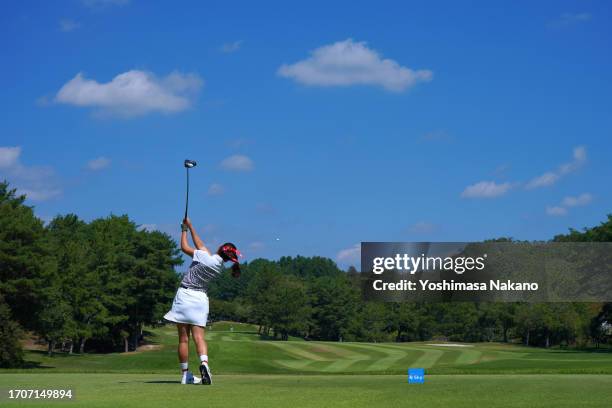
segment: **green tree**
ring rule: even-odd
[[[554,237],[554,241],[559,242],[612,242],[612,214],[607,216],[607,220],[603,222],[598,226],[590,228],[585,228],[581,231],[570,228],[568,234],[561,234]]]
[[[142,335],[142,329],[145,324],[157,324],[170,306],[178,281],[174,267],[182,263],[176,243],[166,234],[158,232],[138,231],[136,224],[126,216],[111,216],[92,221],[90,225],[92,260],[91,267],[104,291],[100,295],[101,304],[109,312],[105,322],[112,341],[119,339],[125,351],[135,348]]]
[[[20,367],[23,363],[23,353],[20,341],[23,335],[22,331],[18,323],[12,320],[11,309],[0,294],[0,368]]]
[[[304,284],[298,278],[290,276],[282,276],[274,282],[267,296],[268,303],[267,310],[275,336],[280,334],[281,340],[287,340],[290,334],[302,336],[306,333],[310,320],[311,311]]]
[[[75,324],[74,337],[70,343],[70,352],[72,352],[74,345],[78,344],[79,352],[83,353],[87,339],[106,334],[108,330],[106,324],[110,314],[100,299],[104,296],[104,288],[100,283],[93,267],[92,241],[89,226],[72,213],[64,216],[57,216],[48,224],[46,238],[49,243],[50,250],[56,262],[58,273],[55,279],[55,283],[65,300],[71,308],[71,315]]]
[[[485,305],[481,310],[485,315],[485,319],[489,319],[500,329],[502,337],[501,340],[506,343],[509,341],[509,332],[515,325],[515,319],[517,304],[515,303],[491,303]]]
[[[73,338],[76,331],[76,325],[72,316],[72,308],[66,301],[61,298],[58,290],[50,295],[46,300],[46,305],[39,317],[40,321],[38,327],[38,333],[47,341],[48,347],[48,353],[50,357],[55,350],[56,344]]]
[[[529,346],[531,343],[531,336],[535,329],[536,329],[540,319],[540,315],[538,309],[532,304],[525,303],[523,304],[519,304],[517,307],[515,319],[517,324],[517,328],[521,334],[525,346]]]
[[[389,334],[387,330],[386,318],[388,315],[388,309],[384,303],[372,302],[364,302],[358,310],[354,321],[354,325],[346,338],[348,340],[355,340],[367,342],[380,342],[389,341]]]
[[[592,228],[585,228],[581,231],[570,228],[568,234],[561,234],[554,237],[554,241],[559,242],[612,242],[612,214],[608,214],[607,220]],[[608,336],[605,324],[612,322],[612,318],[611,314],[612,308],[612,302],[600,304],[600,310],[591,320],[588,325],[590,334],[595,344],[599,346],[600,342],[607,340]],[[609,262],[606,262],[601,259],[597,259],[597,262],[601,264],[609,265]]]
[[[311,336],[315,338],[329,340],[339,340],[347,335],[355,318],[358,302],[358,294],[345,275],[339,275],[335,277],[321,277],[312,281],[309,287],[309,294],[312,304],[312,327],[310,331]]]
[[[175,242],[166,234],[156,231],[139,231],[134,236],[134,256],[135,260],[133,268],[129,270],[132,275],[129,283],[127,295],[131,301],[127,303],[128,326],[133,350],[137,347],[144,325],[153,325],[162,320],[163,316],[168,309],[173,299],[178,283],[178,278],[173,268],[183,263]]]
[[[430,305],[429,311],[434,317],[436,323],[435,328],[435,333],[454,341],[480,341],[480,328],[478,327],[479,313],[475,303],[463,302],[456,302],[454,303],[442,303]]]
[[[343,276],[344,274],[331,259],[316,256],[314,257],[308,257],[299,256],[295,257],[281,257],[278,262],[278,264],[283,273],[293,275],[305,279],[309,278],[330,277],[334,277]]]
[[[387,310],[387,330],[395,334],[395,340],[398,342],[415,340],[419,338],[419,326],[421,315],[418,304],[410,302],[398,302],[388,304]]]
[[[249,269],[254,272],[254,276],[250,281],[246,292],[246,296],[250,303],[252,308],[252,321],[260,325],[259,334],[268,335],[273,323],[273,314],[271,302],[272,289],[276,282],[280,280],[283,276],[277,263],[266,260],[259,259],[254,261],[249,265]]]
[[[16,189],[11,189],[7,182],[0,182],[0,294],[10,306],[14,317],[22,326],[28,329],[35,329],[37,324],[37,316],[44,306],[42,302],[41,291],[52,280],[50,275],[54,275],[54,267],[44,242],[44,230],[42,221],[34,216],[33,209],[24,204],[25,195],[16,196]]]
[[[208,290],[209,297],[226,301],[231,301],[237,298],[246,296],[247,290],[250,282],[257,272],[257,267],[259,260],[255,260],[255,266],[253,267],[249,264],[245,263],[240,265],[241,269],[241,274],[239,279],[232,276],[231,269],[228,268],[223,271],[221,275],[210,283]]]
[[[597,348],[599,348],[601,343],[612,341],[612,303],[606,303],[601,308],[597,315],[591,321],[589,325],[590,333],[594,341]]]

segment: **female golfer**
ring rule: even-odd
[[[196,384],[201,383],[207,385],[212,384],[212,377],[208,363],[207,346],[205,339],[205,330],[209,309],[209,301],[206,293],[210,281],[220,275],[223,269],[223,262],[232,261],[232,275],[236,278],[240,276],[238,257],[240,253],[234,244],[226,243],[220,246],[215,254],[210,253],[196,232],[189,219],[185,218],[181,226],[181,248],[184,253],[191,256],[193,260],[178,289],[171,310],[163,317],[168,321],[176,323],[179,336],[178,355],[182,376],[181,384]],[[200,360],[200,371],[202,378],[195,377],[188,369],[188,351],[190,334],[192,335]],[[187,231],[190,231],[195,248],[191,247],[188,242]]]

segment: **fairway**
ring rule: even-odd
[[[86,406],[91,407],[168,407],[181,402],[193,406],[200,404],[212,407],[257,407],[268,408],[292,406],[307,407],[404,407],[409,406],[432,407],[541,407],[572,408],[580,406],[597,407],[609,407],[612,396],[612,375],[497,375],[493,376],[473,375],[441,375],[428,377],[423,385],[406,384],[406,376],[390,375],[369,376],[359,375],[331,376],[263,375],[217,375],[213,386],[180,386],[176,376],[156,374],[47,374],[35,376],[24,374],[0,375],[0,388],[17,387],[74,387],[75,402],[55,402],[47,406],[62,407]],[[5,406],[43,406],[44,402],[18,402],[12,401]]]
[[[219,374],[405,374],[408,367],[419,367],[427,369],[427,374],[612,374],[612,353],[565,350],[557,348],[545,349],[496,343],[469,344],[458,347],[439,342],[419,343],[365,343],[305,341],[293,338],[288,341],[260,340],[255,326],[236,323],[218,322],[208,331],[209,351],[213,373]],[[177,338],[175,327],[168,325],[152,330],[147,338],[151,344],[136,352],[124,353],[74,355],[58,354],[50,359],[41,351],[27,353],[27,359],[38,363],[42,369],[35,372],[157,373],[176,373],[176,348]],[[193,367],[197,364],[192,344],[191,362]]]

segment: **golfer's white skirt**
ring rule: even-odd
[[[163,317],[170,322],[181,323],[206,327],[209,310],[209,301],[206,292],[189,289],[179,288],[175,296],[171,310]]]

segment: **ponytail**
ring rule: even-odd
[[[241,274],[239,262],[238,257],[243,256],[233,243],[225,243],[219,247],[217,253],[223,260],[225,262],[231,261],[233,264],[231,268],[233,277],[238,278]]]
[[[235,278],[239,278],[241,274],[240,264],[238,262],[234,262],[231,268],[232,270],[232,276]]]

